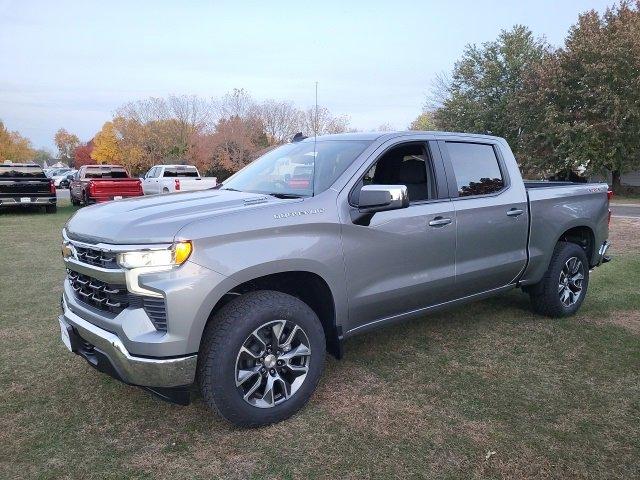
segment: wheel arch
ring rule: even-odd
[[[584,250],[590,265],[593,263],[596,251],[595,244],[595,234],[593,229],[587,225],[578,225],[567,229],[559,236],[556,242],[563,241],[576,244]]]
[[[327,281],[320,274],[307,270],[287,270],[256,276],[238,283],[224,292],[217,301],[209,313],[208,318],[204,326],[209,323],[221,308],[235,298],[251,291],[270,290],[286,293],[295,297],[307,304],[318,316],[325,332],[327,351],[333,356],[338,359],[342,357],[342,330],[337,321],[338,315],[337,311],[336,298]]]

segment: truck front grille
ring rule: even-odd
[[[117,253],[74,244],[78,260],[87,264],[108,269],[114,269],[118,268],[116,257]]]
[[[124,284],[108,284],[87,275],[81,274],[72,270],[67,270],[68,279],[77,299],[81,302],[97,309],[117,315],[127,308],[143,308],[158,331],[166,332],[167,328],[166,315],[166,307],[164,298],[147,297],[133,294],[129,292]]]

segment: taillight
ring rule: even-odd
[[[175,181],[175,190],[178,191],[180,190],[180,180],[176,178]]]
[[[89,185],[89,192],[91,196],[94,196],[95,194],[96,185],[95,184],[93,181],[90,181],[88,187]]]
[[[612,190],[608,190],[607,195],[609,201],[613,198],[614,194]]]
[[[56,188],[53,180],[50,180],[50,193],[53,195],[57,194],[56,193]]]

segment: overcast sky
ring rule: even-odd
[[[53,149],[53,134],[62,126],[88,141],[121,103],[146,97],[172,94],[196,94],[206,97],[218,97],[234,88],[245,88],[257,99],[287,99],[304,108],[314,103],[314,82],[319,81],[319,103],[328,107],[333,113],[350,115],[352,128],[373,129],[385,123],[402,130],[419,114],[435,74],[450,70],[467,43],[479,43],[495,39],[500,31],[520,22],[559,46],[580,12],[593,8],[602,11],[614,0],[466,1],[318,1],[316,9],[301,1],[217,1],[203,2],[149,1],[54,1],[0,0],[0,117],[8,128],[29,137],[35,146]]]

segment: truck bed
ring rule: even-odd
[[[606,239],[608,235],[608,220],[609,216],[608,185],[604,183],[581,183],[569,182],[525,181],[525,186],[528,200],[530,221],[529,244],[529,261],[520,282],[524,285],[535,282],[542,276],[548,265],[559,235],[563,233],[558,230],[559,224],[565,229],[580,225],[589,227],[593,233],[593,248],[597,252],[598,248]]]

